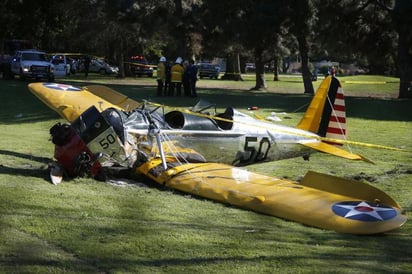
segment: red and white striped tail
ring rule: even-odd
[[[325,137],[333,139],[346,140],[346,117],[345,102],[344,97],[343,90],[341,86],[339,86],[333,106],[333,109],[330,118]]]

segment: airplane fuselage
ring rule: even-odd
[[[191,126],[195,125],[199,128],[206,128],[204,129],[196,129],[192,128],[189,130],[183,125],[183,129],[174,129],[169,127],[175,123],[169,121],[165,127],[163,121],[159,121],[160,134],[163,140],[170,140],[177,146],[181,148],[190,148],[201,154],[208,161],[213,161],[237,165],[243,165],[266,161],[270,161],[302,156],[307,157],[313,150],[301,145],[303,142],[316,142],[317,135],[310,132],[254,119],[235,110],[233,117],[233,126],[229,129],[222,129],[214,123],[213,119],[203,118],[201,123],[191,123]],[[136,129],[134,124],[133,128],[126,128],[126,131],[140,138],[148,134],[147,127]]]

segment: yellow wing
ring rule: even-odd
[[[27,86],[31,92],[50,108],[58,113],[62,117],[71,123],[78,118],[81,114],[92,106],[95,106],[99,112],[101,112],[109,108],[121,109],[122,108],[90,92],[85,88],[55,83],[31,83]]]
[[[140,106],[142,104],[122,94],[108,87],[101,85],[91,85],[83,87],[91,93],[119,107],[126,111],[129,111],[134,109]]]
[[[406,221],[406,217],[397,203],[385,193],[369,185],[336,177],[310,172],[305,176],[302,184],[288,180],[270,177],[254,173],[228,165],[214,163],[182,164],[170,164],[172,159],[168,159],[169,168],[164,172],[160,159],[152,159],[136,168],[136,172],[144,175],[158,183],[180,191],[259,212],[312,226],[344,233],[359,234],[373,234],[385,232],[398,228]]]

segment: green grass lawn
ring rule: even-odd
[[[49,139],[49,128],[61,119],[33,96],[27,89],[27,81],[0,81],[0,130],[1,134],[0,145],[0,273],[194,273],[410,273],[412,264],[412,227],[410,219],[402,228],[383,235],[367,236],[346,235],[310,227],[161,188],[140,184],[140,178],[121,186],[85,178],[77,178],[54,187],[49,181],[47,166],[53,156],[53,146]],[[359,162],[352,162],[319,153],[312,155],[309,162],[299,158],[247,166],[251,171],[298,180],[308,169],[367,182],[386,192],[397,200],[410,218],[412,207],[412,121],[411,100],[397,100],[398,79],[372,76],[340,77],[346,95],[347,119],[350,140],[405,149],[410,152],[404,152],[353,145],[346,147],[375,161],[375,165]],[[229,105],[247,113],[247,106],[259,106],[257,113],[264,118],[272,112],[280,113],[283,124],[296,126],[312,96],[303,94],[303,85],[300,77],[282,76],[280,82],[267,81],[268,89],[264,91],[249,91],[254,84],[252,75],[243,81],[237,82],[204,79],[199,81],[199,98],[214,102],[220,110]],[[91,75],[87,82],[105,84],[137,100],[148,99],[176,107],[187,107],[198,102],[195,98],[155,97],[155,78],[119,79]],[[78,76],[60,81],[83,85],[85,80]]]

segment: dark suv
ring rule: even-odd
[[[153,68],[145,58],[144,56],[139,55],[137,56],[131,56],[129,64],[129,68],[132,75],[139,76],[145,76],[152,77],[153,75]]]
[[[207,78],[214,79],[218,79],[220,71],[220,67],[217,65],[216,65],[209,63],[199,63],[197,65],[199,77],[201,79],[206,77]]]

